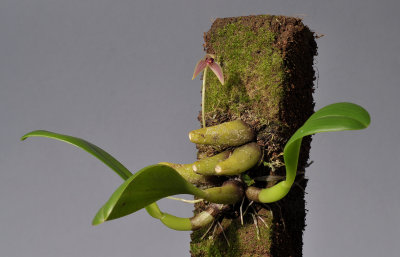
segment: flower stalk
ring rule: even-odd
[[[203,71],[203,75],[202,94],[202,120],[203,128],[207,127],[206,126],[205,117],[205,91],[206,83],[207,71],[209,67],[217,77],[223,86],[224,84],[224,78],[221,66],[217,63],[215,61],[215,56],[211,54],[206,54],[205,58],[204,56],[200,61],[198,61],[195,67],[193,75],[192,80],[202,71]]]
[[[206,82],[207,72],[208,68],[206,67],[204,70],[203,74],[202,89],[202,120],[203,128],[207,127],[206,126],[205,117],[205,92]]]

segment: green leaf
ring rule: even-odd
[[[342,102],[329,105],[317,111],[305,122],[303,126],[299,128],[289,140],[284,149],[284,159],[286,170],[286,180],[281,182],[270,188],[264,189],[260,192],[259,199],[263,202],[272,202],[277,201],[285,196],[288,192],[295,180],[301,142],[303,137],[317,133],[334,131],[353,130],[357,130],[367,128],[370,123],[370,116],[365,109],[358,105],[351,103]]]
[[[132,176],[131,172],[112,156],[97,146],[89,142],[82,139],[66,135],[59,134],[47,131],[41,130],[37,130],[26,134],[20,140],[24,140],[29,137],[44,137],[51,138],[71,144],[80,148],[88,152],[93,155],[104,163],[117,173],[123,180],[126,180]],[[180,230],[191,230],[190,222],[190,218],[181,218],[173,216],[167,213],[161,212],[157,205],[154,201],[147,206],[144,206],[149,214],[153,217],[159,219],[167,226],[173,229]]]
[[[66,135],[51,132],[43,130],[37,130],[26,134],[26,135],[22,136],[21,140],[24,140],[29,137],[45,137],[50,138],[69,143],[82,149],[88,152],[97,158],[104,163],[118,174],[121,178],[125,180],[132,176],[132,173],[117,160],[112,156],[97,146],[89,142],[82,139]]]
[[[94,225],[100,224],[106,221],[122,217],[137,211],[160,199],[171,195],[182,194],[190,194],[202,198],[206,197],[206,193],[189,183],[177,172],[169,166],[159,164],[157,165],[153,165],[143,168],[128,179],[114,192],[110,198],[97,213],[92,223]]]
[[[301,141],[303,137],[317,133],[334,131],[355,130],[363,129],[368,127],[370,123],[370,116],[366,110],[360,106],[352,103],[342,102],[344,103],[337,103],[329,105],[319,110],[310,117],[301,128],[298,129],[285,146],[284,153],[284,157],[287,173],[286,181],[294,181],[297,168],[297,165]]]

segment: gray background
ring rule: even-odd
[[[90,225],[93,215],[122,181],[104,165],[84,151],[54,140],[34,138],[22,143],[18,138],[31,130],[44,129],[81,137],[93,142],[111,153],[133,171],[160,161],[191,163],[195,157],[195,147],[187,140],[187,132],[199,127],[196,117],[200,108],[200,80],[191,81],[194,64],[202,55],[203,32],[208,30],[214,18],[264,13],[303,17],[305,22],[312,30],[325,36],[318,39],[319,55],[316,60],[319,77],[315,97],[317,109],[334,102],[349,101],[363,105],[371,114],[373,124],[365,131],[335,133],[315,136],[312,144],[311,159],[315,162],[308,170],[309,183],[307,199],[308,217],[304,240],[304,257],[333,256],[398,256],[400,225],[398,219],[400,215],[400,174],[396,165],[400,157],[399,138],[399,76],[400,70],[399,1],[351,1],[347,0],[275,1],[204,0],[200,1],[155,0],[0,0],[0,256],[189,256],[189,232],[179,232],[168,229],[142,211],[127,217],[95,227]],[[163,209],[180,216],[191,216],[191,206],[170,200],[160,201]]]

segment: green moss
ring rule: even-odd
[[[192,234],[191,253],[195,256],[211,256],[215,257],[224,256],[236,257],[247,256],[242,253],[251,253],[251,256],[265,256],[269,253],[260,252],[261,249],[270,249],[271,239],[271,225],[272,216],[264,211],[262,212],[265,214],[261,214],[268,227],[258,219],[259,239],[257,239],[257,231],[252,218],[250,215],[246,215],[244,227],[241,225],[239,219],[232,220],[228,219],[224,219],[221,225],[224,229],[227,238],[229,238],[229,246],[218,226],[214,237],[218,237],[218,239],[211,237],[212,229],[203,240],[201,238],[208,228],[205,228],[195,232]],[[260,242],[263,246],[260,250]]]
[[[208,76],[206,91],[206,115],[210,117],[214,111],[229,113],[235,117],[240,117],[247,110],[257,110],[257,113],[253,113],[256,119],[267,123],[268,120],[276,120],[284,94],[283,86],[284,76],[283,60],[280,52],[274,48],[274,43],[276,39],[276,35],[269,30],[269,24],[265,23],[262,27],[255,29],[243,23],[239,19],[239,22],[228,24],[222,28],[218,29],[211,34],[210,43],[215,53],[217,60],[222,66],[226,81],[225,85],[220,84],[216,76]]]

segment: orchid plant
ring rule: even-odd
[[[131,214],[143,208],[153,217],[160,220],[167,227],[177,230],[196,230],[209,224],[226,211],[230,205],[241,202],[245,196],[251,201],[266,203],[270,203],[278,201],[287,195],[294,183],[297,170],[297,165],[302,137],[322,132],[364,129],[369,126],[370,117],[367,111],[360,106],[352,103],[335,103],[327,106],[314,113],[294,134],[287,143],[283,152],[286,169],[286,175],[282,181],[271,187],[263,189],[241,183],[241,178],[253,167],[258,163],[262,155],[262,149],[253,141],[255,137],[252,130],[247,124],[240,120],[225,123],[211,127],[198,129],[189,133],[190,140],[194,143],[238,147],[231,151],[226,151],[211,157],[202,159],[191,164],[180,164],[162,163],[148,166],[133,174],[117,160],[99,147],[82,139],[42,130],[33,131],[23,136],[22,140],[31,137],[48,137],[72,144],[90,153],[104,163],[125,180],[98,212],[91,223],[95,225]],[[212,203],[207,209],[191,218],[180,218],[161,211],[156,203],[160,199],[177,194],[190,194]],[[229,179],[219,187],[201,189],[197,186],[201,185],[204,180],[205,176],[222,176],[229,176]]]
[[[192,80],[201,72],[203,71],[203,75],[202,94],[202,120],[203,128],[206,127],[205,118],[205,92],[207,73],[208,68],[210,68],[217,77],[222,85],[224,85],[224,78],[221,66],[216,62],[215,61],[215,55],[210,54],[206,54],[202,59],[198,61],[195,67],[193,75]]]
[[[368,127],[370,123],[370,117],[367,111],[359,105],[343,102],[329,105],[315,112],[291,137],[284,148],[283,152],[286,175],[273,186],[266,188],[259,188],[253,185],[249,171],[254,167],[260,164],[264,149],[259,146],[256,141],[257,136],[252,128],[242,120],[235,120],[210,127],[206,127],[204,115],[204,100],[206,75],[208,67],[212,70],[222,84],[224,84],[224,77],[220,65],[216,63],[213,55],[208,54],[197,63],[194,71],[193,78],[204,70],[203,81],[202,112],[203,128],[189,132],[189,140],[194,143],[229,148],[214,156],[201,159],[190,164],[177,164],[164,162],[146,167],[133,174],[115,158],[99,147],[82,139],[43,130],[32,131],[23,136],[22,140],[31,137],[46,137],[66,142],[81,148],[99,159],[121,177],[124,181],[99,210],[93,220],[92,224],[97,225],[107,221],[119,218],[145,208],[150,215],[159,220],[168,227],[177,230],[195,230],[203,227],[213,222],[217,218],[221,218],[234,204],[242,202],[246,198],[250,201],[265,203],[270,203],[278,201],[287,195],[295,182],[300,148],[303,137],[314,134],[324,132],[350,130],[360,130]],[[190,218],[181,218],[161,211],[156,202],[163,198],[179,194],[190,194],[210,203],[207,209]],[[218,176],[226,180],[221,186],[204,189],[200,189],[210,176]]]

